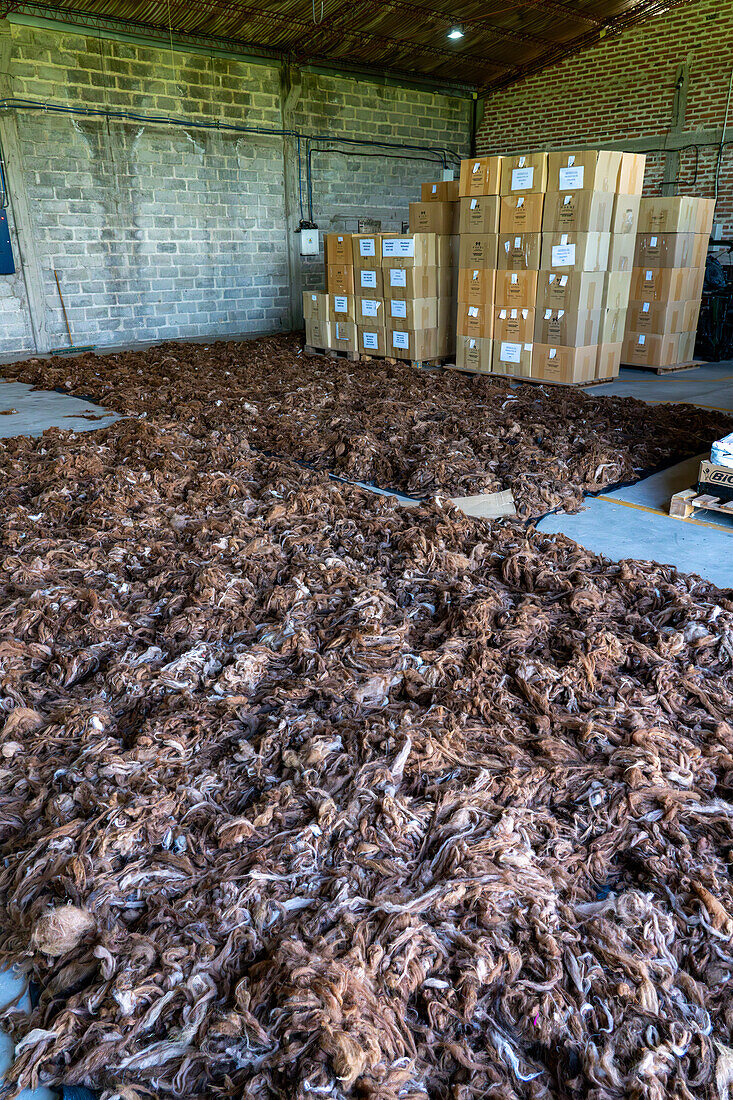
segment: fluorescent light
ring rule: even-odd
[[[453,25],[450,29],[447,35],[448,39],[456,40],[460,39],[464,37],[464,33],[460,27],[461,26]]]

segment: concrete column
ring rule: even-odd
[[[37,353],[46,353],[50,347],[46,323],[46,303],[42,268],[27,196],[16,114],[12,111],[0,111],[0,133],[6,166],[9,197],[12,209],[19,254],[17,258],[24,280],[32,333]],[[0,99],[13,96],[10,69],[12,41],[9,22],[0,19]]]
[[[290,327],[295,329],[303,326],[302,300],[303,278],[298,236],[295,232],[301,219],[298,198],[298,167],[296,138],[283,137],[284,200],[290,292]],[[281,89],[280,94],[282,129],[294,129],[295,109],[301,94],[301,71],[284,61],[280,68]]]

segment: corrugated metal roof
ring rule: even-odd
[[[271,0],[259,3],[225,0],[58,0],[42,7],[61,19],[92,24],[95,18],[113,19],[138,28],[218,39],[240,49],[259,47],[295,61],[353,66],[467,85],[486,90],[513,82],[638,21],[695,0],[457,0],[343,0]],[[0,0],[0,15],[36,7],[11,0]],[[460,26],[465,36],[454,42],[446,34],[454,23]]]

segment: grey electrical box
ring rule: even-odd
[[[10,275],[15,274],[16,268],[15,268],[6,210],[0,210],[0,275]]]

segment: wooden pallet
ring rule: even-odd
[[[717,497],[707,494],[699,494],[695,488],[675,493],[671,499],[669,509],[669,515],[675,518],[686,519],[693,515],[695,511],[707,510],[714,511],[733,517],[733,501],[724,502]]]
[[[359,352],[339,349],[329,349],[317,348],[306,344],[304,348],[306,354],[322,356],[332,359],[344,359],[351,362],[359,361],[361,357]]]
[[[476,371],[451,363],[445,365],[444,369],[455,370],[478,377],[488,377],[509,382],[524,383],[536,385],[543,385],[562,386],[568,388],[584,388],[604,384],[615,381],[615,377],[600,379],[594,379],[582,382],[566,383],[543,379],[537,379],[524,376],[514,376],[485,371]]]
[[[657,367],[631,363],[629,364],[622,363],[621,366],[628,369],[635,369],[646,370],[661,375],[683,371],[697,369],[702,366],[707,365],[707,361],[699,360],[694,360],[668,366]]]

